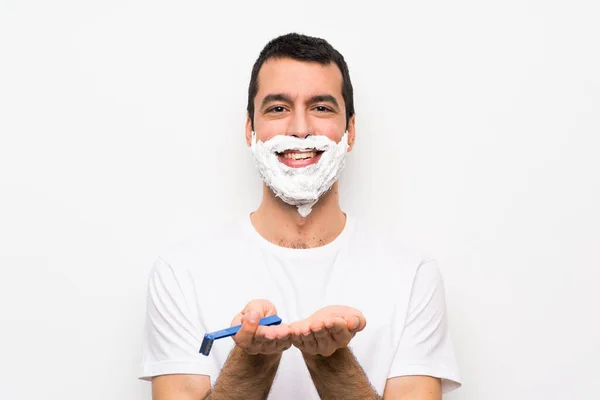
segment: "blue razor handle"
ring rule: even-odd
[[[205,334],[200,348],[199,353],[208,356],[215,340],[227,337],[234,336],[238,332],[242,325],[238,325],[229,328],[220,330]],[[261,319],[260,318],[259,325],[265,326],[278,325],[282,322],[281,318],[276,315],[272,315]]]

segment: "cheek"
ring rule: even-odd
[[[339,141],[345,131],[345,119],[342,121],[337,119],[318,119],[313,122],[313,128],[317,134],[326,136],[332,140]]]
[[[323,135],[336,142],[340,141],[344,132],[344,127],[334,126],[335,127],[331,127],[328,129],[324,129],[316,132],[319,132],[317,133]]]
[[[263,127],[256,127],[256,131],[255,132],[257,136],[257,140],[259,140],[263,142],[265,142],[278,135],[281,134],[280,132]]]
[[[263,120],[261,121],[255,121],[254,129],[257,134],[259,140],[265,141],[277,135],[285,134],[287,127],[287,125],[281,123],[281,121],[267,121]]]

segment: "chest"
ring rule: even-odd
[[[190,296],[189,301],[196,304],[197,317],[205,320],[206,329],[221,329],[229,324],[233,318],[252,299],[266,299],[273,303],[283,321],[289,323],[306,318],[321,308],[332,305],[343,305],[358,309],[366,316],[368,331],[381,331],[387,328],[395,329],[394,325],[403,310],[402,304],[408,302],[410,286],[406,278],[395,270],[388,259],[367,255],[363,252],[340,251],[326,256],[307,259],[285,259],[254,252],[234,257],[226,257],[220,260],[220,265],[209,271],[202,267],[194,277],[195,290]],[[399,332],[393,331],[393,336]]]

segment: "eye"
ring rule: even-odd
[[[281,113],[285,111],[285,108],[282,106],[276,106],[269,109],[268,112]]]
[[[319,112],[331,112],[332,110],[330,108],[323,106],[316,106],[314,109]]]

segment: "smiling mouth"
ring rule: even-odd
[[[315,150],[303,151],[291,150],[288,151],[277,153],[277,155],[285,159],[300,160],[304,160],[313,158],[321,155],[324,151]]]

